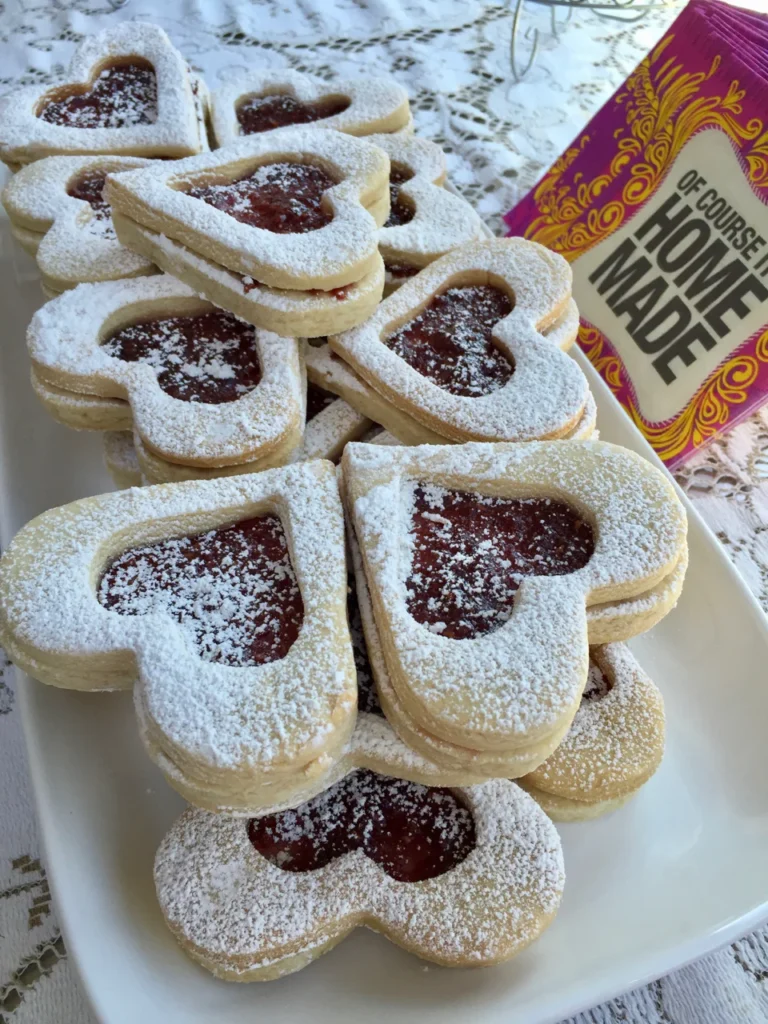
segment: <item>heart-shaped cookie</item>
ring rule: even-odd
[[[544,332],[568,318],[571,299],[571,271],[565,260],[535,244],[515,238],[476,242],[453,251],[429,265],[382,302],[372,317],[358,328],[329,338],[331,349],[388,402],[435,433],[457,442],[472,440],[512,441],[559,438],[573,434],[586,413],[590,392],[582,371]],[[574,339],[557,332],[557,339],[567,347]]]
[[[85,39],[74,54],[65,83],[54,86],[33,86],[12,92],[0,105],[0,159],[15,167],[55,154],[105,154],[176,159],[208,149],[205,125],[207,93],[204,83],[193,74],[162,28],[147,23],[131,22],[117,25]]]
[[[46,295],[59,293],[80,283],[119,279],[157,273],[157,268],[146,258],[127,248],[118,241],[113,227],[110,208],[102,193],[107,173],[144,166],[147,162],[141,158],[97,156],[52,156],[23,168],[8,182],[2,194],[2,202],[10,219],[12,232],[30,250],[30,232],[36,236],[34,251]]]
[[[328,772],[343,753],[355,723],[356,677],[346,617],[346,576],[343,517],[332,464],[316,461],[238,477],[134,489],[86,499],[45,513],[19,532],[0,562],[0,633],[9,654],[22,669],[52,685],[88,690],[134,687],[135,704],[147,750],[173,782],[180,773],[187,798],[213,808],[273,806]]]
[[[588,608],[640,598],[678,573],[686,552],[686,518],[672,487],[661,473],[628,451],[599,442],[403,447],[352,444],[344,451],[343,470],[350,511],[362,555],[392,689],[404,714],[391,716],[396,728],[400,719],[452,748],[453,763],[476,764],[473,752],[485,752],[486,771],[500,771],[534,750],[539,764],[552,752],[574,718],[588,674]],[[615,625],[621,636],[631,627],[647,628],[647,621],[629,614]],[[439,760],[439,749],[428,748],[425,754]],[[610,622],[607,614],[600,624],[605,633]]]
[[[26,338],[36,375],[53,386],[88,395],[129,401],[134,426],[146,447],[164,459],[184,465],[207,467],[238,466],[258,459],[264,466],[284,463],[302,439],[304,420],[304,372],[297,342],[262,331],[199,299],[188,287],[166,275],[77,287],[40,308],[30,324]]]
[[[390,214],[379,232],[379,250],[384,260],[386,276],[385,296],[397,289],[406,279],[451,250],[487,236],[485,226],[472,207],[459,196],[443,187],[446,176],[446,164],[444,152],[434,142],[414,136],[373,135],[368,140],[385,150],[390,158]]]
[[[211,120],[217,146],[227,145],[241,136],[263,132],[291,125],[310,125],[317,128],[333,129],[357,136],[403,131],[412,127],[407,92],[392,79],[361,76],[355,79],[326,82],[288,69],[275,72],[252,72],[220,87],[211,94]]]
[[[565,881],[558,833],[532,799],[510,781],[498,780],[459,790],[433,789],[364,772],[350,776],[310,803],[279,816],[251,822],[189,810],[172,826],[155,859],[155,885],[161,909],[174,935],[188,954],[219,977],[238,981],[269,980],[296,971],[338,943],[358,925],[367,925],[412,953],[445,966],[482,966],[506,961],[531,943],[554,920]]]
[[[287,128],[242,139],[212,154],[109,179],[106,192],[114,210],[116,230],[121,239],[213,301],[249,321],[286,336],[317,336],[350,321],[359,323],[377,304],[383,289],[383,265],[376,246],[376,224],[385,219],[388,206],[388,159],[381,149],[345,134]]]

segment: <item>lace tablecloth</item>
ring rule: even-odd
[[[537,23],[542,31],[540,58],[532,74],[516,85],[508,67],[512,17],[505,4],[435,0],[191,0],[0,0],[0,92],[17,83],[46,82],[63,74],[75,43],[85,34],[124,19],[157,20],[213,87],[249,67],[289,67],[326,76],[392,71],[409,89],[419,131],[441,143],[448,152],[450,178],[498,233],[501,215],[527,190],[662,33],[671,18],[667,12],[628,26],[579,12],[553,37],[549,13],[531,5],[521,26],[523,35]],[[10,675],[0,664],[0,1024],[85,1024],[92,1019],[67,958],[39,853],[20,726]],[[768,927],[713,956],[576,1018],[572,1024],[747,1024],[768,1020]],[[768,608],[768,412],[758,415],[687,465],[679,478],[764,606]]]

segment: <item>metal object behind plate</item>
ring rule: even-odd
[[[603,18],[625,22],[637,22],[649,11],[682,6],[685,0],[661,0],[657,3],[644,0],[509,0],[512,13],[512,29],[510,45],[510,64],[514,80],[520,82],[533,67],[539,51],[540,31],[536,26],[523,31],[525,3],[529,2],[550,8],[550,33],[556,40],[570,19],[574,9],[593,11]],[[527,57],[520,57],[527,47]],[[563,16],[558,23],[558,15]]]

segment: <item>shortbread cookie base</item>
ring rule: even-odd
[[[631,791],[619,797],[600,801],[589,802],[572,800],[539,790],[527,783],[525,779],[517,779],[517,783],[535,800],[552,821],[562,823],[593,820],[619,809],[631,800],[642,787],[642,783]]]
[[[344,728],[337,730],[331,743],[310,761],[290,771],[260,772],[256,771],[244,772],[235,777],[229,772],[216,773],[188,756],[182,748],[168,749],[167,737],[156,729],[137,690],[134,701],[140,738],[149,757],[160,769],[169,785],[192,805],[212,812],[244,817],[250,817],[272,813],[274,807],[282,809],[296,807],[323,790],[347,773],[348,769],[340,770],[331,778],[337,764],[344,758],[356,722],[351,716]]]
[[[661,762],[664,753],[665,719],[663,699],[659,691],[623,643],[591,648],[590,656],[611,687],[600,699],[582,702],[570,730],[556,751],[525,779],[525,785],[538,793],[547,794],[568,804],[608,804],[635,792],[651,778]]]
[[[35,257],[38,249],[45,233],[36,231],[19,224],[9,217],[9,221],[11,233],[21,246],[30,256]]]
[[[134,447],[141,474],[148,484],[170,483],[192,480],[207,480],[253,473],[281,466],[294,460],[292,457],[297,448],[293,440],[277,449],[262,459],[222,466],[194,466],[171,462],[163,458],[147,446],[134,429],[133,437]]]
[[[141,470],[136,454],[132,431],[106,431],[103,435],[104,459],[106,467],[116,486],[121,489],[141,485],[143,481]]]
[[[133,428],[133,419],[129,403],[123,399],[103,397],[76,393],[49,383],[40,376],[33,367],[30,376],[33,391],[54,419],[70,428],[79,430],[128,431]]]
[[[365,278],[346,288],[346,297],[339,301],[332,293],[312,294],[308,292],[282,290],[260,285],[245,293],[243,278],[195,253],[179,243],[116,214],[112,216],[119,239],[127,246],[141,253],[166,272],[182,281],[203,297],[250,323],[285,337],[317,337],[344,330],[363,322],[373,313],[382,296],[384,276],[383,262],[380,256],[374,261],[374,268]]]

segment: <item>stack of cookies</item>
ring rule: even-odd
[[[685,513],[668,479],[638,456],[595,439],[595,406],[585,375],[567,353],[579,329],[569,267],[561,257],[522,239],[491,239],[471,207],[445,188],[445,157],[435,144],[415,137],[407,97],[398,84],[373,78],[324,84],[294,73],[249,74],[210,96],[159,28],[127,25],[85,42],[64,85],[25,93],[0,109],[0,156],[17,171],[3,194],[15,237],[37,258],[48,301],[33,318],[27,336],[35,392],[57,419],[71,427],[103,431],[108,464],[121,490],[50,510],[21,530],[0,562],[0,640],[16,664],[44,683],[81,690],[133,689],[138,731],[148,755],[191,806],[168,832],[154,863],[157,895],[169,927],[189,954],[222,979],[269,980],[302,968],[364,923],[415,954],[449,967],[506,961],[531,943],[555,918],[564,887],[563,856],[554,820],[584,820],[618,808],[654,774],[664,751],[664,710],[660,694],[624,644],[669,613],[679,596],[687,565]]]

